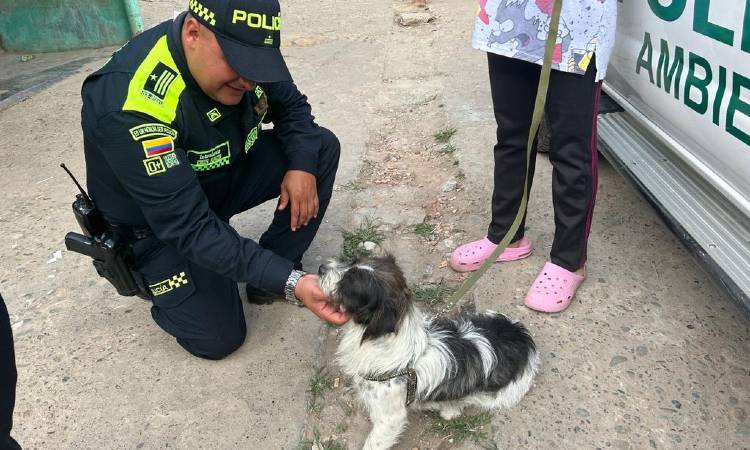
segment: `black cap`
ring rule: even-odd
[[[189,11],[195,18],[214,33],[229,65],[244,79],[261,82],[291,81],[291,76],[280,51],[280,30],[281,26],[280,7],[278,0],[189,0]]]

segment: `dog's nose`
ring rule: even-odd
[[[319,266],[318,273],[319,276],[323,276],[328,269],[327,268],[325,264],[322,264]]]

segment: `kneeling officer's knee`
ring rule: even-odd
[[[246,335],[246,331],[243,326],[243,329],[239,329],[233,332],[225,332],[225,335],[219,339],[202,339],[198,340],[192,339],[178,339],[178,343],[190,353],[196,356],[207,359],[216,360],[222,359],[229,355],[241,347],[244,342]]]

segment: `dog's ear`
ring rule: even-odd
[[[375,304],[376,307],[372,314],[372,316],[363,333],[362,342],[369,339],[376,339],[390,333],[395,332],[402,315],[402,312],[397,299],[390,298],[389,292],[381,286],[381,288],[374,291],[372,295],[377,297]]]
[[[363,340],[378,338],[395,331],[404,309],[402,299],[397,298],[403,294],[389,287],[386,282],[380,279],[372,269],[359,268],[355,266],[348,270],[339,282],[336,293],[338,300],[352,316],[352,320],[356,323],[364,326]]]
[[[355,266],[346,271],[337,285],[336,291],[334,295],[337,297],[337,302],[344,306],[348,312],[352,315],[352,319],[356,324],[367,325],[371,320],[377,307],[378,300],[374,292],[378,289],[377,281],[370,270],[362,269]]]

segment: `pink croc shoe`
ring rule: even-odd
[[[584,277],[563,268],[550,262],[547,262],[535,280],[526,297],[525,303],[527,307],[538,311],[552,313],[563,311],[569,306],[579,286],[583,282]]]
[[[455,249],[451,256],[450,264],[453,269],[458,272],[469,272],[477,270],[496,248],[497,244],[492,243],[486,236],[485,238],[462,245]],[[519,240],[519,247],[507,247],[497,258],[496,262],[507,262],[522,259],[530,255],[532,251],[532,246],[531,241],[524,237]]]

